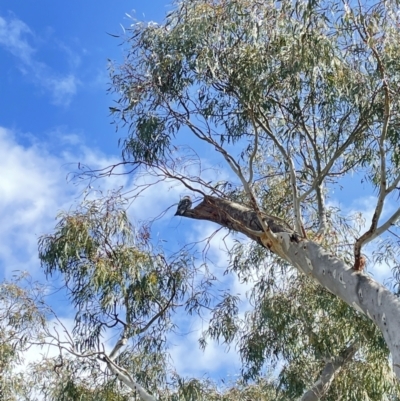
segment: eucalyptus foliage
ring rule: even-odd
[[[187,213],[187,217],[204,218],[208,195],[238,203],[283,219],[303,238],[312,239],[358,272],[366,265],[360,251],[367,243],[378,238],[382,246],[372,248],[368,263],[388,263],[394,270],[392,289],[398,285],[398,246],[400,209],[389,204],[399,198],[399,156],[400,8],[396,1],[372,2],[313,1],[196,0],[177,2],[162,24],[135,22],[127,29],[126,58],[122,65],[111,65],[112,91],[117,95],[116,104],[110,109],[118,126],[127,126],[128,136],[121,141],[126,165],[144,166],[157,174],[176,179],[205,198],[203,204]],[[357,344],[357,352],[346,362],[325,391],[327,399],[337,399],[339,393],[346,399],[380,399],[396,390],[388,362],[388,352],[381,334],[370,320],[293,269],[293,265],[255,245],[239,244],[231,250],[232,264],[230,270],[254,285],[250,298],[253,308],[241,322],[235,297],[225,297],[214,309],[209,328],[200,342],[206,347],[207,336],[238,345],[243,363],[244,378],[255,380],[267,365],[285,365],[279,374],[279,386],[288,398],[301,396],[315,382],[328,359],[342,354],[347,347]],[[350,183],[354,176],[376,195],[372,220],[365,222],[360,214],[347,215],[327,202],[331,193]],[[228,182],[212,182],[186,172],[194,159],[186,158],[180,145],[199,145],[220,155],[234,175]]]
[[[4,282],[0,284],[0,399],[15,401],[25,398],[19,398],[24,394],[28,394],[30,389],[29,387],[30,383],[22,372],[16,372],[14,369],[24,362],[24,354],[34,342],[42,340],[43,329],[46,324],[46,319],[48,316],[46,309],[39,301],[41,298],[41,287],[34,284],[31,285],[29,290],[25,289],[22,284],[24,277],[22,276],[11,282]]]
[[[82,356],[101,360],[104,336],[112,336],[130,343],[118,357],[117,362],[119,366],[134,372],[141,384],[155,391],[160,391],[160,387],[165,385],[167,371],[166,358],[166,336],[177,329],[174,316],[182,309],[189,313],[199,313],[203,307],[207,307],[214,296],[209,290],[213,276],[193,264],[194,259],[183,251],[175,255],[165,256],[160,249],[151,245],[149,232],[145,226],[136,228],[129,222],[125,209],[126,200],[116,193],[104,198],[84,201],[80,208],[70,213],[62,213],[54,233],[40,238],[39,255],[47,274],[60,277],[66,288],[76,313],[74,320],[74,350]],[[115,339],[115,346],[119,349],[120,345]]]
[[[122,64],[110,64],[111,90],[116,100],[110,110],[119,129],[125,126],[126,137],[122,137],[123,163],[131,170],[179,182],[203,200],[180,214],[184,217],[209,220],[248,236],[252,242],[236,237],[225,274],[234,274],[251,288],[247,296],[248,310],[241,309],[243,298],[220,289],[205,263],[200,265],[187,247],[172,256],[151,240],[151,226],[135,226],[128,220],[127,205],[145,192],[146,186],[137,184],[127,201],[117,191],[103,198],[87,198],[78,209],[60,214],[54,232],[39,239],[39,256],[47,276],[65,288],[75,312],[72,331],[65,341],[49,327],[43,328],[44,343],[57,346],[61,355],[31,369],[34,383],[49,383],[46,399],[125,400],[131,395],[141,400],[348,400],[399,400],[399,386],[400,304],[394,293],[399,285],[399,266],[400,102],[400,7],[396,0],[377,2],[237,0],[187,0],[176,2],[162,24],[133,21],[125,36],[126,57]],[[243,364],[237,381],[217,383],[207,378],[181,378],[171,366],[169,336],[179,329],[178,318],[186,313],[209,317],[208,325],[198,341],[203,349],[213,339],[238,351]],[[372,199],[373,217],[366,221],[360,212],[346,213],[329,200],[333,192],[350,185],[353,179],[363,183]],[[214,151],[216,160],[225,162],[227,180],[211,180],[201,165],[209,151]],[[394,275],[389,291],[369,276],[379,262],[391,265]],[[373,240],[367,271],[362,251]],[[111,175],[117,166],[112,166],[98,175]],[[5,353],[1,363],[9,363]]]
[[[356,243],[355,255],[358,261],[363,244],[370,241],[395,224],[399,216],[398,210],[377,231],[386,197],[398,192],[399,142],[399,35],[398,6],[396,1],[360,4],[340,2],[295,1],[268,2],[246,1],[184,1],[176,4],[176,10],[170,13],[162,25],[135,22],[128,31],[126,60],[121,66],[111,65],[112,90],[117,96],[116,105],[110,108],[117,124],[127,125],[129,134],[122,142],[124,158],[128,162],[160,169],[160,174],[178,178],[192,188],[199,189],[194,183],[201,183],[204,192],[247,202],[250,188],[262,208],[289,221],[293,220],[296,231],[310,230],[310,236],[341,230],[335,220],[337,212],[326,207],[325,200],[331,190],[336,190],[356,174],[379,193],[371,228],[362,235],[350,233],[349,245]],[[182,131],[194,143],[203,142],[222,155],[238,177],[226,182],[210,183],[181,171],[184,156],[176,154],[177,146],[187,141],[177,134]],[[385,238],[386,252],[374,254],[374,261],[390,261],[398,278],[397,237]],[[244,198],[239,194],[246,189]]]

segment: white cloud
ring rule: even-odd
[[[67,57],[68,64],[69,64],[71,68],[78,68],[81,64],[82,61],[80,55],[78,54],[69,47],[62,42],[56,39],[56,43],[59,49],[65,53]],[[84,50],[81,52],[85,52]]]
[[[71,208],[72,204],[80,200],[83,192],[90,182],[84,180],[81,185],[76,181],[70,182],[71,172],[77,169],[78,163],[89,166],[93,170],[119,163],[120,159],[115,156],[108,156],[95,149],[85,146],[78,135],[59,128],[50,133],[46,142],[38,142],[36,138],[30,135],[22,134],[0,127],[0,168],[3,173],[0,179],[0,214],[2,218],[0,229],[0,268],[8,278],[13,270],[27,270],[34,275],[39,274],[37,251],[38,236],[53,231],[57,213]],[[159,214],[178,202],[180,195],[186,190],[181,186],[172,186],[170,182],[163,181],[154,186],[151,186],[137,198],[130,208],[130,214],[135,222],[146,220]],[[100,189],[104,192],[123,187],[126,192],[130,192],[134,178],[139,184],[151,183],[151,178],[123,175],[117,175],[91,183],[95,189]],[[180,224],[179,218],[173,218],[175,207],[164,215],[160,223],[163,229]],[[170,238],[170,244],[176,242],[176,238]],[[61,142],[62,148],[58,147]]]
[[[0,227],[0,267],[6,277],[10,277],[12,270],[17,269],[29,271],[34,278],[40,278],[40,271],[37,256],[37,243],[38,235],[53,231],[57,211],[68,209],[74,201],[79,198],[84,186],[77,186],[67,182],[66,176],[74,167],[71,163],[87,164],[92,168],[100,168],[119,162],[119,158],[105,155],[95,149],[85,146],[77,135],[58,128],[52,132],[47,143],[38,143],[34,137],[24,137],[24,145],[21,144],[21,135],[0,127],[0,168],[3,173],[0,182],[0,213],[2,220]],[[227,353],[226,346],[211,342],[204,352],[198,348],[198,338],[204,328],[204,321],[197,318],[189,319],[184,314],[178,317],[180,326],[189,333],[182,337],[172,337],[171,342],[177,345],[172,348],[173,359],[177,365],[178,372],[184,375],[198,375],[201,371],[224,376],[223,372],[236,373],[240,366],[237,354],[233,349]],[[181,185],[177,185],[167,181],[162,181],[139,196],[131,208],[131,214],[137,220],[144,220],[159,214],[179,200],[180,196],[189,192]],[[176,246],[177,238],[188,233],[187,240],[195,242],[210,235],[218,227],[210,223],[173,217],[176,208],[172,208],[160,221],[171,233],[168,246]],[[229,248],[232,244],[232,237],[225,237],[227,231],[220,231],[211,242],[208,257],[214,261],[213,272],[218,273],[221,285],[225,288],[230,288],[234,294],[241,293],[242,299],[248,286],[240,284],[235,275],[223,275],[228,259],[225,246]],[[133,179],[140,184],[151,183],[151,177],[122,175],[103,180],[97,183],[103,190],[124,186],[127,192],[132,186]],[[37,360],[44,351],[34,347],[27,356],[27,361]],[[61,154],[52,151],[52,142],[62,144]]]
[[[68,173],[77,167],[78,162],[90,164],[94,167],[103,167],[117,161],[111,157],[106,157],[98,151],[87,148],[78,142],[75,135],[68,134],[64,136],[64,149],[69,147],[75,151],[65,151],[60,155],[50,151],[51,143],[41,144],[30,138],[26,140],[26,135],[17,135],[12,131],[0,127],[0,167],[2,174],[0,181],[0,213],[1,217],[0,232],[0,265],[5,276],[9,277],[13,270],[27,270],[34,276],[38,273],[37,242],[38,236],[52,231],[55,224],[55,217],[60,210],[68,210],[75,201],[80,199],[81,194],[87,183],[79,184],[68,182]],[[118,185],[123,185],[127,182],[128,178],[124,176],[101,181],[104,186],[111,188]],[[63,138],[60,132],[51,136],[54,141],[56,136]],[[28,145],[21,145],[22,136]]]
[[[25,147],[18,144],[14,135],[11,131],[0,127],[0,166],[3,176],[0,182],[0,213],[2,217],[2,223],[0,227],[0,261],[4,271],[8,273],[14,269],[32,270],[37,264],[37,235],[42,233],[49,228],[49,222],[53,223],[56,214],[70,196],[71,188],[66,187],[65,174],[58,159],[47,152],[45,148],[35,144]]]
[[[32,33],[28,26],[22,21],[14,18],[7,22],[4,18],[0,17],[0,44],[2,45],[15,56],[17,57],[26,64],[28,64],[32,58],[34,50],[29,44],[24,36],[32,35]]]
[[[41,73],[41,69],[38,68],[36,72],[36,76],[38,80],[51,94],[55,105],[68,105],[77,91],[77,88],[80,83],[77,79],[73,74],[69,74],[66,76],[52,76],[45,78],[46,74],[45,73]]]
[[[49,92],[52,98],[52,102],[57,105],[67,106],[75,94],[80,83],[78,79],[71,73],[65,75],[58,73],[41,61],[36,58],[35,54],[36,50],[31,45],[28,39],[34,37],[33,31],[22,21],[14,17],[6,19],[0,16],[0,45],[2,46],[19,60],[20,64],[19,68],[23,74],[37,85]]]
[[[57,357],[60,353],[60,349],[57,347],[55,341],[51,344],[33,345],[23,352],[23,359],[21,364],[17,365],[14,371],[19,372],[24,371],[30,363],[34,363],[46,358],[52,358]],[[58,318],[58,320],[54,319],[48,321],[48,327],[51,333],[56,336],[58,335],[61,342],[69,342],[69,337],[73,331],[74,323],[73,319],[67,318]],[[47,340],[50,342],[50,339]]]

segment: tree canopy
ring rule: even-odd
[[[382,2],[215,0],[187,0],[176,2],[162,24],[134,22],[125,30],[125,61],[110,64],[111,91],[116,99],[110,110],[121,133],[122,163],[85,174],[94,179],[114,174],[121,166],[135,178],[144,174],[163,180],[178,184],[195,200],[179,214],[195,225],[199,219],[212,222],[235,237],[234,246],[228,250],[226,274],[236,275],[252,287],[247,296],[251,309],[243,313],[238,295],[220,290],[205,257],[202,263],[193,257],[191,246],[172,254],[151,241],[151,225],[134,226],[129,220],[125,207],[145,195],[148,186],[138,182],[125,200],[118,191],[98,199],[86,198],[79,209],[61,214],[54,232],[40,238],[38,254],[47,276],[57,276],[68,295],[75,312],[72,330],[63,339],[48,327],[43,329],[42,340],[59,348],[61,354],[48,363],[53,367],[36,382],[47,380],[53,392],[48,399],[76,399],[127,399],[132,392],[141,400],[293,400],[399,400],[400,356],[399,248],[400,116],[400,7],[396,0]],[[180,377],[170,362],[168,336],[179,327],[175,316],[194,313],[208,318],[208,326],[199,339],[202,348],[212,339],[236,348],[240,356],[242,367],[238,381],[223,386],[208,379]],[[363,195],[368,201],[372,217],[341,209],[335,196],[342,187],[349,202]],[[392,281],[385,287],[371,276],[384,263],[393,271]],[[225,179],[211,179],[204,164],[219,164]],[[113,344],[105,346],[105,337],[115,336]]]

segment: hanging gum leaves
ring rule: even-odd
[[[268,128],[286,148],[304,152],[296,161],[297,169],[302,176],[305,191],[313,180],[310,174],[310,166],[320,171],[335,158],[328,174],[339,175],[358,166],[374,166],[377,152],[376,133],[381,129],[384,118],[384,98],[382,88],[382,73],[378,68],[374,50],[379,53],[392,86],[398,84],[399,33],[394,24],[390,7],[374,6],[368,18],[353,10],[348,11],[341,2],[325,4],[317,2],[259,2],[243,0],[225,1],[196,0],[178,3],[162,25],[135,23],[127,30],[126,59],[124,64],[110,68],[112,85],[110,89],[117,94],[117,107],[110,108],[116,119],[128,126],[128,137],[122,140],[124,159],[156,166],[169,158],[175,149],[174,140],[179,130],[185,127],[200,139],[221,144],[234,143],[244,138],[253,139],[253,118],[262,131]],[[398,131],[398,102],[394,96],[388,139],[396,137],[393,133]],[[264,131],[259,139],[259,147],[266,150],[265,155],[277,153]],[[388,151],[395,166],[398,154],[393,138]],[[372,37],[366,41],[362,34],[365,24]],[[372,167],[368,174],[373,183],[378,172]],[[387,29],[388,37],[382,35],[382,24]]]
[[[47,275],[57,276],[61,275],[77,312],[75,330],[81,336],[84,346],[91,347],[95,345],[102,331],[115,318],[118,323],[117,314],[134,328],[140,331],[141,322],[148,317],[154,315],[159,306],[167,302],[172,297],[179,296],[185,275],[181,271],[184,267],[179,261],[175,264],[168,265],[164,259],[152,255],[147,243],[143,243],[143,237],[139,238],[129,221],[124,208],[125,203],[117,195],[99,200],[86,201],[74,212],[61,214],[54,233],[41,238],[39,244],[39,255],[43,266]],[[138,326],[133,325],[138,321]]]

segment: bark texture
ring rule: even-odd
[[[247,236],[281,257],[302,272],[312,277],[328,290],[343,300],[349,305],[368,316],[381,330],[391,353],[394,371],[398,379],[400,379],[400,300],[385,287],[368,276],[361,271],[356,271],[334,255],[327,251],[319,244],[302,237],[293,231],[287,223],[283,220],[264,213],[258,214],[252,209],[230,201],[210,196],[205,196],[202,202],[192,209],[187,210],[181,215],[190,218],[211,221],[229,229],[243,233]],[[261,228],[260,216],[268,227],[267,232]]]

